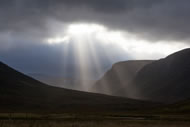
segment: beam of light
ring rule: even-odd
[[[90,51],[90,56],[93,58],[92,61],[94,63],[96,71],[96,73],[101,74],[102,74],[102,69],[103,71],[102,65],[101,67],[101,62],[97,54],[97,52],[95,48],[94,49],[95,46],[91,37],[88,38],[89,45],[89,49],[91,52]],[[105,93],[109,93],[111,90],[107,88],[110,88],[106,86],[108,85],[103,85],[102,91],[103,89]],[[100,90],[98,89],[95,90],[95,87],[93,88],[94,87],[89,87],[88,91],[93,92],[97,92]],[[104,75],[101,75],[99,78],[103,76]],[[107,55],[107,54],[105,51],[106,55]]]
[[[77,68],[79,72],[79,76],[78,76],[80,81],[81,89],[82,89],[86,91],[88,90],[88,86],[85,85],[84,81],[87,80],[89,73],[88,69],[89,67],[89,63],[87,53],[85,51],[84,47],[79,44],[81,43],[76,43],[75,47],[74,45],[75,50],[75,54],[77,57],[78,64],[78,68]],[[80,42],[82,40],[75,40]]]

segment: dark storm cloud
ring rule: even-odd
[[[188,0],[0,0],[0,31],[19,32],[34,34],[37,32],[40,37],[47,36],[49,35],[47,28],[47,24],[48,20],[53,19],[68,23],[75,22],[90,22],[104,24],[110,28],[126,30],[133,33],[150,40],[178,40],[176,41],[185,40],[189,40],[189,36],[190,28],[189,24],[190,20],[190,1]]]
[[[86,6],[92,8],[97,11],[104,12],[104,11],[109,13],[112,12],[118,12],[128,10],[135,8],[142,8],[151,7],[152,4],[156,2],[157,1],[147,0],[142,1],[144,2],[137,0],[116,0],[118,1],[114,0],[100,0],[102,1],[94,0],[62,0],[64,1],[60,1],[64,4],[72,6],[79,6],[81,5]]]
[[[5,0],[1,0],[0,2],[1,26],[1,31],[4,27],[4,29],[10,28],[9,27],[15,30],[16,29],[21,29],[25,26],[30,27],[36,27],[43,26],[43,21],[48,20],[46,19],[50,17],[54,17],[57,15],[62,16],[57,18],[62,18],[66,17],[65,20],[66,20],[67,16],[70,15],[69,11],[65,12],[62,12],[62,10],[67,9],[74,8],[81,8],[81,6],[85,8],[91,8],[95,10],[94,14],[96,11],[102,13],[107,12],[105,13],[115,12],[115,13],[133,9],[134,8],[142,8],[151,7],[151,5],[156,2],[155,1],[149,0],[144,0],[144,2],[140,2],[137,0],[103,0],[99,1],[95,0],[8,0],[10,1]],[[76,15],[80,14],[80,12],[76,12],[75,11]],[[64,15],[61,15],[56,13],[60,13]],[[68,19],[71,20],[73,19]]]

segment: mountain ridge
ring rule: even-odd
[[[132,61],[132,66],[135,62],[138,65],[135,67],[128,65],[131,61],[120,62],[115,64],[95,85],[95,87],[99,88],[101,93],[105,93],[111,95],[121,96],[131,98],[153,101],[168,103],[172,103],[190,98],[190,92],[189,94],[190,86],[190,60],[188,59],[190,56],[190,48],[189,48],[176,52],[164,58],[157,60],[147,62],[147,61],[139,66],[139,61]],[[107,87],[108,91],[105,90]]]
[[[134,80],[135,81],[131,84],[138,88],[141,97],[145,96],[144,97],[144,99],[162,101],[171,103],[190,98],[189,89],[190,91],[190,80],[189,76],[190,72],[190,60],[188,59],[190,56],[190,48],[185,49],[172,54],[163,59],[161,59],[150,64],[145,66],[146,67],[142,68]]]

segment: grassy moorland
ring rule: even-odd
[[[164,122],[156,121],[98,121],[94,120],[96,121],[72,121],[74,122],[66,121],[46,121],[10,121],[1,121],[0,124],[1,127],[190,127],[189,122],[174,122],[168,121]]]
[[[158,115],[128,114],[108,114],[110,113],[102,114],[47,114],[30,114],[18,113],[14,114],[10,113],[3,113],[5,114],[0,114],[0,127],[190,127],[190,119],[189,115],[173,115],[169,114],[165,115]]]

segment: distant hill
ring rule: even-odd
[[[128,61],[115,64],[112,69],[107,72],[102,79],[99,80],[95,85],[96,91],[102,93],[133,98],[145,100],[162,102],[171,103],[183,100],[190,98],[190,49],[184,49],[184,50],[174,53],[163,59],[158,60],[154,61]]]
[[[114,64],[112,68],[107,72],[105,74],[100,80],[96,82],[96,83],[93,87],[93,88],[95,92],[104,93],[112,95],[121,96],[126,96],[131,97],[132,92],[131,94],[132,89],[129,85],[132,81],[140,69],[146,65],[154,61],[146,60],[136,60],[134,61],[129,61],[121,62]]]
[[[141,107],[150,106],[152,103],[124,98],[116,97],[90,93],[71,90],[55,87],[49,86],[40,82],[21,73],[17,71],[2,63],[0,63],[0,112],[58,112],[58,113],[71,111],[76,112],[94,111],[94,110],[99,112],[104,111],[127,111]]]
[[[180,51],[173,54],[163,59],[153,62],[152,63],[147,65],[141,69],[135,78],[133,83],[131,84],[138,90],[139,98],[141,98],[149,100],[169,102],[175,102],[189,98],[190,98],[190,49],[187,49]]]

